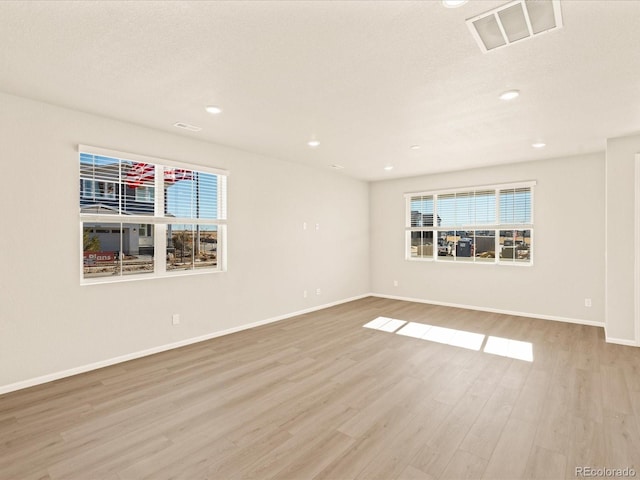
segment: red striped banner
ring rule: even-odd
[[[128,171],[125,177],[124,181],[126,185],[132,188],[137,188],[145,184],[149,186],[153,186],[155,175],[155,165],[144,163],[134,163]],[[165,184],[173,184],[179,181],[193,179],[193,172],[185,169],[177,169],[167,168],[164,172],[164,180]]]

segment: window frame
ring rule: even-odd
[[[119,212],[115,214],[85,213],[79,212],[79,263],[80,285],[86,285],[194,275],[203,275],[227,272],[228,183],[229,171],[205,166],[92,146],[79,144],[77,160],[79,164],[78,176],[82,181],[80,155],[85,154],[107,157],[120,161],[149,164],[154,166],[154,199],[151,203],[154,207],[152,215],[136,214],[132,215]],[[121,229],[125,225],[134,225],[139,228],[142,224],[151,225],[154,252],[167,252],[167,232],[170,225],[190,225],[215,226],[216,235],[216,268],[197,268],[172,270],[167,268],[167,254],[153,254],[153,272],[124,274],[122,272],[108,276],[85,278],[84,271],[84,258],[83,237],[85,224],[101,224],[107,226],[101,228],[116,228],[114,224],[119,224]],[[216,192],[217,198],[216,219],[174,217],[165,213],[164,168],[188,170],[217,176]],[[121,177],[118,182],[113,182],[116,188],[118,201],[122,202],[123,181]],[[83,181],[77,183],[79,189],[76,198],[86,200],[81,190]]]
[[[143,185],[136,188],[135,197],[135,202],[146,203],[155,203],[155,186],[151,187]],[[140,194],[140,192],[144,192],[144,195]]]
[[[443,189],[405,193],[405,260],[409,261],[460,264],[507,265],[528,267],[534,264],[534,201],[536,181],[523,181],[519,182]],[[493,191],[495,203],[495,215],[493,224],[478,223],[459,225],[439,225],[441,219],[438,214],[438,197],[442,196],[474,194],[489,191]],[[439,243],[438,239],[441,232],[452,232],[451,231],[472,232],[483,231],[492,231],[494,239],[494,256],[492,260],[485,258],[478,260],[476,256],[466,257],[460,257],[453,255],[454,259],[440,259],[438,253]],[[530,223],[501,223],[500,198],[501,191],[512,189],[529,189],[530,194],[529,217]],[[529,231],[529,256],[528,261],[519,261],[502,258],[497,252],[501,251],[501,242],[500,232],[505,230],[520,231]],[[431,197],[432,211],[421,214],[431,218],[431,226],[412,227],[412,200],[418,197]],[[412,236],[413,232],[431,232],[432,250],[430,255],[412,256]],[[526,236],[523,232],[523,241]],[[466,258],[461,261],[457,258]]]
[[[84,199],[102,200],[109,199],[116,199],[116,184],[117,183],[103,180],[97,180],[81,179],[82,184],[80,196]],[[102,184],[102,189],[99,188]],[[109,188],[111,188],[110,193]]]

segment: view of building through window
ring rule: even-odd
[[[134,275],[151,276],[174,271],[221,270],[220,256],[226,219],[226,174],[189,169],[80,152],[80,190],[79,201],[83,247],[83,279]],[[157,255],[158,250],[164,252],[162,256]]]
[[[532,235],[533,231],[532,202],[532,183],[511,186],[483,187],[471,190],[434,192],[419,194],[407,194],[407,224],[405,229],[407,237],[407,259],[430,259],[453,262],[458,261],[484,263],[530,263],[532,259]]]

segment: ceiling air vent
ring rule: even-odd
[[[178,122],[173,125],[173,126],[190,131],[195,132],[201,131],[203,129],[200,127],[196,126],[182,122]]]
[[[502,47],[510,45],[520,40],[526,39],[559,28],[563,27],[560,5],[560,0],[515,0],[495,9],[466,20],[468,26],[474,38],[484,53]]]

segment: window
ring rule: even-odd
[[[130,154],[109,151],[94,147],[80,146],[80,186],[79,205],[82,240],[82,283],[95,283],[136,278],[149,278],[187,273],[225,271],[226,207],[226,171],[186,165]]]
[[[410,260],[432,260],[448,262],[518,264],[532,264],[533,230],[532,198],[535,181],[517,184],[479,187],[463,189],[406,194],[407,209],[405,230],[406,238],[406,258]]]
[[[116,195],[116,184],[112,182],[87,179],[83,179],[81,182],[81,196],[85,199],[95,200],[96,199],[114,199]]]
[[[135,197],[136,201],[140,202],[153,203],[155,200],[155,196],[154,187],[147,186],[141,185],[135,189]]]
[[[153,235],[152,231],[153,233],[152,225],[145,224],[141,224],[140,227],[140,234],[138,234],[142,237],[150,237]]]

